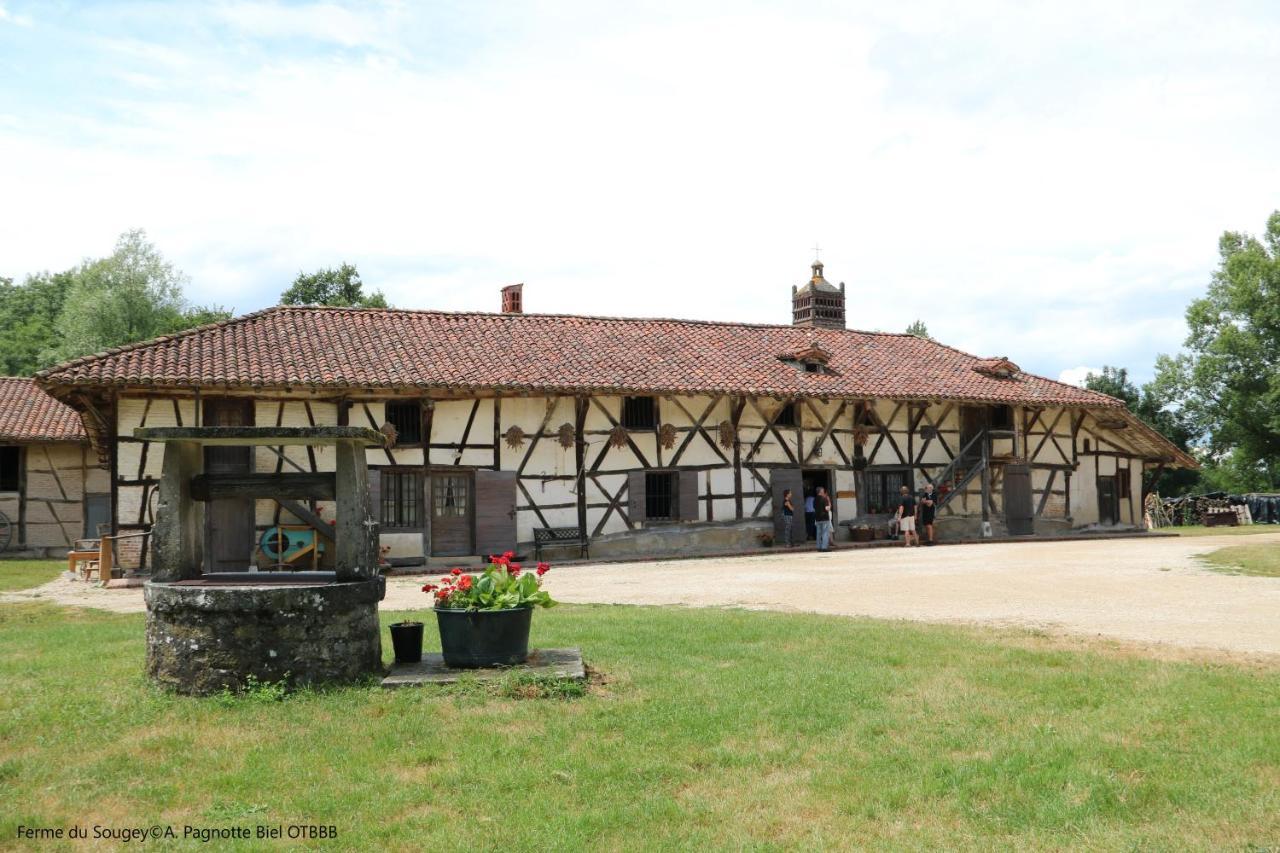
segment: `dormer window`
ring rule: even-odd
[[[830,352],[824,349],[815,338],[807,347],[797,352],[783,354],[779,356],[781,360],[806,373],[817,374],[832,374],[836,373],[828,365],[830,358]]]
[[[1020,367],[1004,356],[977,360],[972,367],[974,371],[993,378],[1006,379],[1011,379],[1021,372]]]

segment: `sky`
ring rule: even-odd
[[[1183,311],[1211,280],[1223,230],[1259,233],[1280,199],[1280,8],[1269,2],[755,2],[163,3],[0,0],[0,276],[15,277],[108,254],[120,232],[139,226],[189,278],[189,298],[244,313],[274,304],[298,272],[350,262],[397,307],[495,311],[503,284],[525,283],[525,311],[788,323],[791,287],[807,280],[817,246],[829,281],[847,283],[849,327],[897,332],[921,318],[935,338],[979,355],[1007,355],[1027,370],[1073,382],[1104,364],[1126,366],[1139,381],[1150,377],[1156,354],[1177,351],[1186,334]]]

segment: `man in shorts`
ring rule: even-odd
[[[899,530],[904,540],[904,547],[911,547],[913,537],[919,546],[919,540],[916,529],[917,502],[907,485],[903,485],[900,489],[900,495],[895,516],[898,523]]]
[[[935,545],[934,531],[937,497],[932,483],[926,483],[923,490],[918,497],[918,525],[926,536],[928,545]]]

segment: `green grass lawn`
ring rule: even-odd
[[[1164,533],[1174,533],[1180,536],[1231,536],[1250,535],[1270,533],[1280,533],[1280,525],[1268,524],[1257,524],[1253,525],[1208,527],[1200,525],[1195,525],[1176,527],[1159,528],[1157,532]]]
[[[1270,545],[1242,545],[1223,548],[1205,555],[1203,557],[1214,569],[1227,573],[1280,578],[1280,546]]]
[[[829,617],[708,609],[564,606],[534,616],[534,645],[580,645],[600,678],[578,699],[512,699],[475,689],[382,691],[373,686],[298,693],[279,700],[268,690],[237,698],[192,699],[161,693],[143,678],[143,618],[33,604],[0,607],[0,847],[14,846],[17,825],[212,826],[307,823],[337,826],[342,849],[938,848],[1242,849],[1280,844],[1280,669],[1140,659],[1113,647],[1067,652],[1045,636]]]
[[[66,571],[66,560],[0,560],[0,592],[26,589],[42,585],[56,578],[60,572]]]

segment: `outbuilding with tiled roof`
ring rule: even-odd
[[[0,377],[0,544],[6,552],[64,553],[77,539],[96,535],[98,524],[110,524],[110,491],[108,474],[91,450],[78,412],[43,391],[32,379],[24,377]]]

